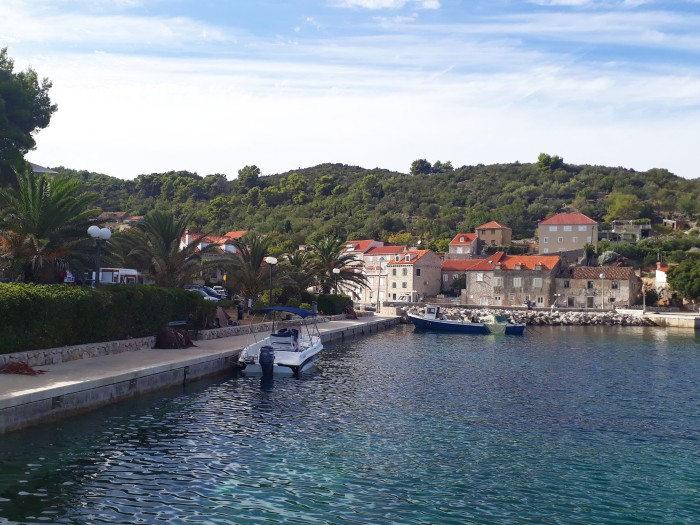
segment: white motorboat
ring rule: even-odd
[[[240,368],[247,375],[284,375],[298,377],[312,366],[315,359],[323,347],[316,322],[299,323],[298,328],[287,326],[279,328],[280,321],[274,318],[277,313],[294,315],[304,319],[316,317],[316,313],[305,309],[283,306],[272,306],[253,312],[272,316],[272,325],[269,335],[246,346],[241,352],[238,362]],[[284,325],[289,325],[289,321],[284,321]]]

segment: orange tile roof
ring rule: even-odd
[[[477,227],[475,230],[484,229],[510,229],[510,228],[495,221],[491,221],[487,223]]]
[[[347,247],[348,251],[359,251],[364,253],[370,248],[372,244],[376,242],[376,241],[370,239],[368,240],[349,240],[345,243]]]
[[[453,239],[448,245],[470,245],[476,238],[476,233],[461,233],[456,235]]]
[[[560,213],[546,219],[538,223],[541,225],[573,225],[594,224],[598,224],[596,221],[580,213]]]
[[[399,262],[394,259],[388,262],[388,265],[402,265],[413,264],[419,260],[431,250],[407,250],[399,254],[401,256]],[[405,255],[409,255],[410,257],[408,261],[405,260]]]
[[[534,270],[535,266],[539,265],[544,269],[553,270],[560,261],[561,260],[559,256],[550,256],[534,255],[530,256],[520,255],[515,256],[506,256],[501,262],[501,270],[515,270],[517,265],[521,265],[521,269],[528,270]]]
[[[235,231],[227,232],[224,237],[227,237],[231,239],[238,239],[244,236],[247,232],[247,230],[238,230],[240,231]]]

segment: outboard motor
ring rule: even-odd
[[[273,377],[274,359],[274,351],[273,347],[269,346],[263,346],[260,348],[258,361],[261,368],[263,378],[264,377]]]

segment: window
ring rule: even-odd
[[[396,297],[396,293],[393,293],[392,296],[393,299],[395,300],[397,296]]]
[[[567,289],[570,288],[570,282],[569,280],[565,280],[563,283],[563,288]]]
[[[543,243],[546,244],[548,243],[548,237],[543,237]]]
[[[514,277],[513,280],[513,286],[517,288],[518,288],[522,287],[522,277]]]
[[[396,287],[396,283],[394,282],[392,282],[392,288],[395,289]]]
[[[449,278],[448,274],[444,274],[443,277],[443,282],[448,282],[448,276]],[[458,277],[455,274],[454,278]]]
[[[563,231],[567,232],[571,232],[572,230],[572,226],[570,225],[567,225],[563,226]]]
[[[459,242],[465,242],[465,238],[464,237],[460,237],[459,240]]]
[[[593,237],[589,236],[587,238],[587,243],[591,244],[590,243],[592,242],[592,238]]]
[[[533,280],[532,284],[534,288],[542,288],[543,280],[541,277],[534,277]]]
[[[583,225],[579,225],[578,227],[578,231],[581,232],[586,232],[587,230],[587,226]]]
[[[552,232],[556,232],[557,230],[557,226],[549,226],[549,230],[548,231]]]
[[[587,289],[592,289],[594,288],[594,284],[593,281],[587,281]]]
[[[619,289],[620,285],[619,281],[612,281],[611,284],[611,289],[615,289],[613,290]]]
[[[406,282],[402,282],[402,288],[405,289],[407,288],[407,284]]]
[[[578,237],[574,236],[573,238],[572,236],[572,243],[576,244],[577,242],[578,244]]]
[[[575,306],[575,298],[573,297],[568,297],[567,300],[567,306],[571,308],[574,308]]]
[[[411,260],[411,258],[410,254],[406,254],[405,258],[405,262],[406,260],[407,262]]]
[[[564,240],[563,237],[558,237],[557,242],[561,244],[561,242],[562,244]]]
[[[484,280],[484,274],[480,272],[479,271],[476,275],[476,281],[479,282],[483,282]]]
[[[394,268],[392,270],[392,275],[395,276],[397,275],[397,270],[398,269]]]
[[[495,277],[493,280],[493,286],[495,287],[499,287],[503,286],[503,278],[501,277]]]
[[[400,262],[400,255],[396,255],[395,257],[395,261],[398,262]]]
[[[402,268],[402,276],[407,276],[408,274],[408,269],[406,268]]]
[[[548,254],[549,253],[549,249],[548,248],[544,248],[543,252],[544,254]]]
[[[537,303],[541,305],[542,304],[544,303],[544,298],[542,296],[538,296],[536,300]]]
[[[421,270],[422,269],[418,268],[416,270],[416,276],[420,276],[421,274]]]

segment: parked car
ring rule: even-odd
[[[212,288],[222,299],[226,299],[229,297],[227,292],[225,288],[222,286],[220,286],[216,285],[218,286],[213,286]]]
[[[220,297],[215,297],[206,292],[204,289],[198,288],[185,288],[189,291],[195,293],[200,294],[204,300],[211,301],[220,301]]]
[[[185,285],[184,288],[188,290],[200,290],[209,296],[217,300],[221,299],[220,295],[210,287],[202,285],[191,284],[193,285]]]

